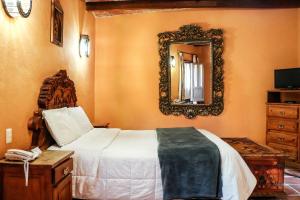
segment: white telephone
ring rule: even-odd
[[[28,186],[29,167],[29,161],[31,161],[37,158],[43,152],[37,147],[30,151],[26,151],[17,149],[11,149],[7,150],[7,153],[5,153],[5,157],[7,160],[18,161],[23,161],[24,163],[24,168],[25,182],[25,186]]]
[[[37,147],[30,151],[26,151],[17,149],[11,149],[7,150],[7,153],[5,153],[5,158],[8,160],[19,161],[17,160],[24,161],[30,161],[35,159],[43,152]]]

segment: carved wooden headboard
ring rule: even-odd
[[[40,93],[38,99],[38,110],[34,112],[34,116],[29,119],[28,124],[28,128],[32,133],[32,140],[31,147],[38,147],[43,150],[47,149],[50,146],[55,143],[52,137],[48,131],[45,123],[42,116],[42,112],[43,110],[59,108],[66,107],[75,107],[77,100],[75,87],[73,81],[69,79],[66,70],[61,70],[53,76],[49,77],[44,80],[42,85],[40,89]]]

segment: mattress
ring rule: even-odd
[[[157,152],[158,144],[155,130],[123,130],[109,128],[111,129],[94,129],[71,143],[60,148],[56,146],[51,146],[49,150],[75,150],[74,158],[73,181],[73,197],[81,199],[120,200],[163,200],[163,194],[160,171],[160,167]],[[224,200],[247,200],[256,185],[256,179],[242,158],[231,146],[215,135],[205,130],[199,130],[209,139],[217,145],[220,151],[221,159],[222,180],[223,182],[222,191]]]

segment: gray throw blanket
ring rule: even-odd
[[[161,173],[163,189],[163,200],[177,199],[200,198],[218,198],[222,197],[221,163],[220,153],[219,152],[218,147],[205,136],[194,128],[190,127],[191,128],[156,128],[159,145],[158,150],[158,155],[161,168]]]

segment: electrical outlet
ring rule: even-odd
[[[6,144],[8,144],[12,143],[12,128],[7,128],[6,131]]]

